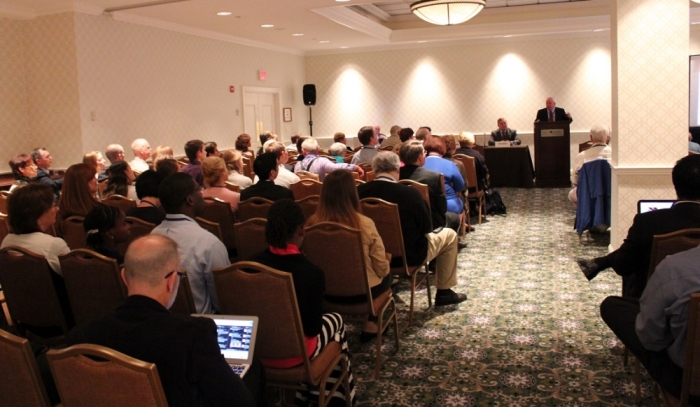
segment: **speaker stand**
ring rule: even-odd
[[[313,107],[309,106],[309,118],[310,136],[313,136],[312,125],[313,127],[312,112],[312,108]]]

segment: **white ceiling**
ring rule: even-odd
[[[332,0],[101,0],[0,0],[0,18],[30,19],[49,14],[72,11],[98,15],[110,9],[147,3],[167,3],[109,13],[111,18],[261,46],[288,52],[303,54],[316,54],[409,46],[414,46],[418,42],[434,43],[482,39],[515,38],[523,36],[579,34],[609,29],[610,0],[487,0],[487,8],[469,22],[456,26],[444,27],[431,25],[406,12],[411,0],[351,0],[343,3]],[[222,11],[232,12],[230,16],[222,17],[215,14]],[[691,20],[695,19],[697,8],[691,11]],[[261,28],[262,24],[274,24],[273,28]]]

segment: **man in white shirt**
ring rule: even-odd
[[[177,243],[181,261],[180,267],[187,272],[197,313],[212,314],[219,311],[217,297],[213,277],[213,269],[228,266],[230,262],[226,247],[217,237],[200,227],[194,219],[202,213],[204,208],[204,201],[201,195],[199,186],[188,173],[178,172],[167,177],[161,184],[159,188],[160,203],[166,213],[166,218],[161,224],[155,227],[151,233],[167,236]]]
[[[131,147],[135,157],[130,163],[131,170],[141,173],[146,171],[150,168],[146,160],[150,158],[151,150],[150,146],[147,140],[143,139],[137,139],[132,142]]]
[[[572,167],[572,173],[571,180],[574,186],[568,195],[569,199],[576,208],[577,205],[577,195],[578,173],[586,162],[597,159],[604,159],[609,161],[612,153],[611,147],[607,145],[610,139],[610,130],[607,126],[596,124],[590,129],[590,139],[593,145],[588,149],[579,153],[574,159]]]

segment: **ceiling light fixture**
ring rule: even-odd
[[[480,12],[485,7],[485,0],[421,0],[411,4],[411,10],[416,16],[429,23],[440,25],[454,25],[463,23],[470,19]]]
[[[218,12],[217,15],[220,16],[229,16],[233,13],[229,12]]]
[[[292,35],[292,36],[296,36],[297,37],[305,35],[302,33],[295,33],[293,34]]]
[[[262,24],[261,27],[264,28],[271,28],[275,26],[272,24]]]
[[[321,40],[323,41],[319,41],[319,43],[328,43],[331,41],[327,40]]]

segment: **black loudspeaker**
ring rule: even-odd
[[[316,89],[314,84],[305,84],[303,87],[303,96],[304,104],[308,106],[312,106],[315,105],[316,101]]]

